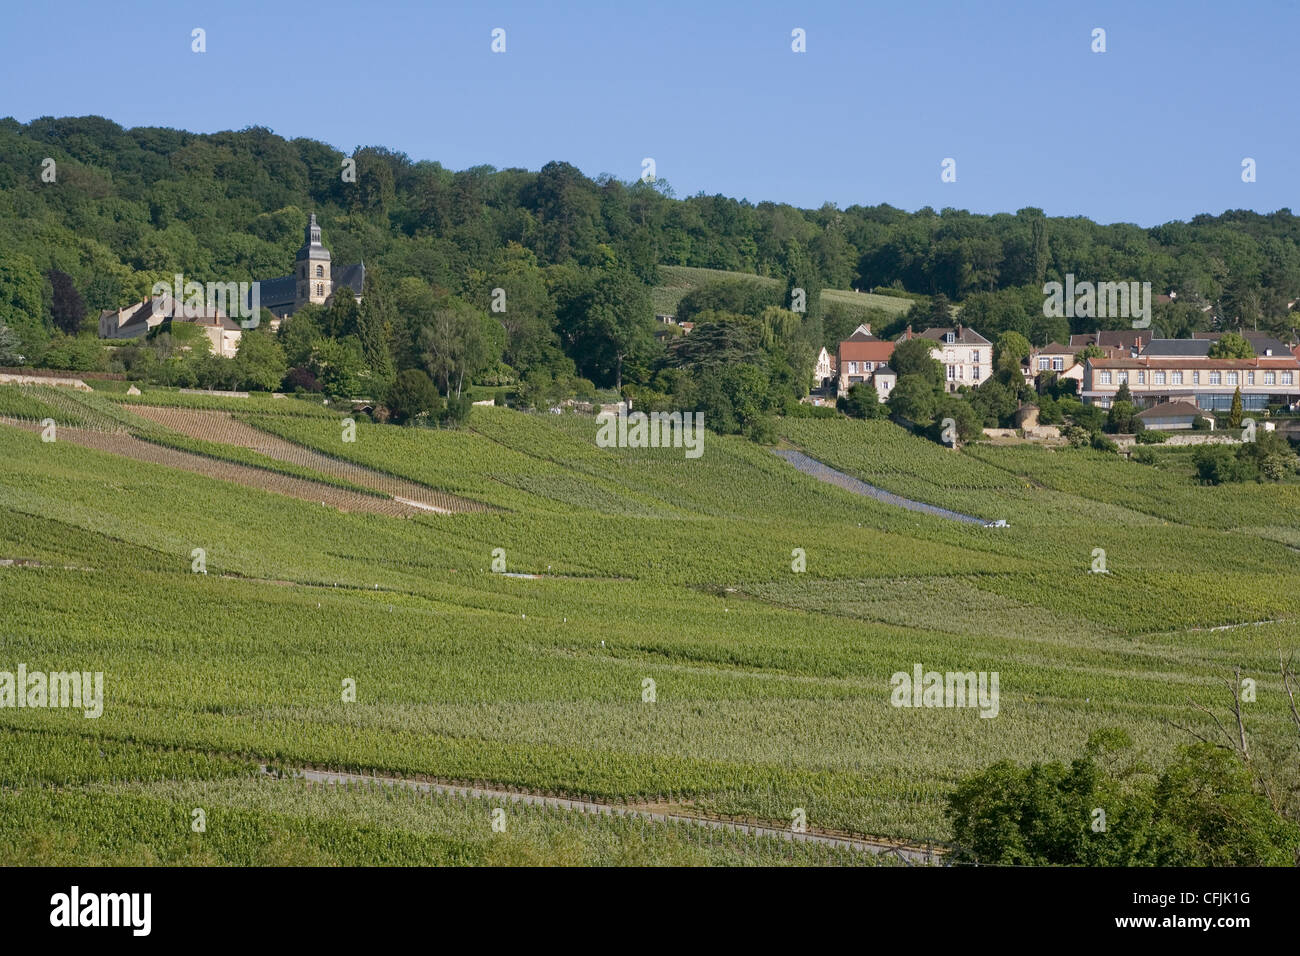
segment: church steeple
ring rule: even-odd
[[[305,228],[305,239],[304,244],[297,253],[297,259],[330,259],[330,252],[323,247],[320,227],[317,222],[315,214],[311,213],[309,225]]]
[[[304,244],[297,253],[295,273],[296,283],[296,309],[307,303],[323,304],[333,291],[331,276],[331,254],[322,244],[321,231],[313,211],[306,229]]]

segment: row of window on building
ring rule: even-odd
[[[884,368],[888,365],[884,362],[860,361],[847,361],[849,375],[871,374],[877,367]],[[951,364],[946,366],[948,380],[951,381],[965,378],[965,365],[955,365]],[[974,363],[971,367],[971,380],[980,381],[980,366]],[[979,363],[979,352],[973,354],[973,362]]]
[[[1257,385],[1257,374],[1262,375],[1262,385],[1293,385],[1293,372],[1289,371],[1276,372],[1266,371],[1259,373],[1250,370],[1244,373],[1244,380],[1239,378],[1240,373],[1233,371],[1222,372],[1218,370],[1209,370],[1206,376],[1207,381],[1202,382],[1202,373],[1196,370],[1191,373],[1192,379],[1190,385]],[[1184,385],[1184,373],[1180,371],[1152,371],[1149,383],[1147,370],[1139,370],[1136,374],[1136,384],[1166,385]],[[1099,373],[1099,385],[1122,384],[1129,382],[1129,374],[1126,370],[1113,373],[1118,377],[1112,380],[1112,371],[1102,369]],[[1165,381],[1168,373],[1169,380]]]

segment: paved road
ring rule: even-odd
[[[854,493],[869,496],[886,503],[948,519],[985,526],[992,523],[987,520],[960,513],[903,497],[883,490],[837,470],[800,452],[791,450],[774,450],[775,454],[785,459],[802,472],[826,482],[836,485]]]

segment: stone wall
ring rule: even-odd
[[[1058,440],[1061,436],[1059,427],[1048,425],[1039,425],[1023,429],[1007,428],[985,428],[981,431],[986,438],[1018,438],[1023,436],[1026,440],[1035,441]]]
[[[1170,437],[1164,442],[1146,446],[1154,448],[1198,445],[1207,444],[1240,444],[1240,431],[1235,428],[1215,431],[1170,433]],[[1137,445],[1134,435],[1110,435],[1120,449],[1126,449]]]
[[[71,387],[78,390],[92,391],[91,387],[79,378],[38,375],[8,374],[0,373],[0,384],[6,384]]]

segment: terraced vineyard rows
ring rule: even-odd
[[[0,859],[23,859],[39,843],[46,858],[61,865],[396,866],[674,865],[679,866],[887,866],[892,860],[853,849],[679,823],[665,825],[631,817],[570,812],[502,801],[506,830],[498,834],[483,825],[494,806],[452,795],[430,794],[396,787],[311,785],[291,780],[250,779],[215,782],[174,781],[89,787],[72,795],[34,789],[0,800]],[[201,842],[189,836],[190,811],[197,804],[208,809],[208,830]]]
[[[62,429],[58,443],[41,443],[31,429],[0,428],[0,558],[22,560],[0,567],[0,666],[89,667],[106,673],[104,715],[93,722],[67,711],[0,710],[0,851],[12,822],[39,836],[47,858],[67,850],[59,834],[107,860],[138,852],[160,860],[303,861],[495,862],[568,852],[587,861],[780,861],[756,844],[672,841],[663,831],[569,816],[511,816],[518,843],[493,842],[480,808],[365,793],[298,789],[249,774],[249,762],[450,781],[625,804],[659,804],[787,826],[792,808],[806,809],[809,827],[924,842],[950,838],[943,804],[957,777],[996,761],[1072,757],[1096,728],[1123,726],[1145,757],[1160,764],[1180,740],[1169,721],[1207,725],[1187,700],[1211,703],[1224,671],[1239,663],[1260,685],[1252,726],[1262,741],[1288,732],[1275,655],[1295,642],[1300,583],[1294,551],[1262,538],[1169,521],[1092,495],[1090,483],[1129,463],[1079,458],[1092,477],[1049,476],[1056,490],[887,426],[791,422],[789,432],[818,459],[901,495],[1012,521],[997,532],[894,507],[817,481],[746,441],[706,435],[704,457],[688,461],[679,449],[598,449],[592,419],[476,408],[470,431],[358,425],[356,442],[342,443],[339,418],[164,411],[120,404],[123,428],[183,427],[177,438],[248,455],[298,448],[502,508],[393,522],[387,515],[321,508],[317,482],[309,499],[266,493],[212,458],[179,472],[152,456],[186,453],[152,446],[142,459],[119,454],[135,437]],[[910,710],[890,706],[890,675],[918,663],[936,669],[1000,671],[1003,691],[996,721],[968,709]],[[194,844],[174,838],[190,807],[208,804],[210,840]],[[1106,547],[1112,574],[1088,574],[1092,546]],[[494,550],[533,579],[491,573]],[[191,548],[206,548],[209,574],[191,574]],[[115,828],[141,834],[129,849],[105,836]],[[344,679],[356,680],[356,701],[339,698]],[[791,567],[796,548],[806,552],[806,570]],[[1210,631],[1266,618],[1276,623]]]
[[[84,428],[108,431],[123,431],[124,427],[120,420],[96,406],[88,393],[76,393],[67,388],[51,386],[22,386],[0,385],[0,415],[5,414],[28,421],[38,421],[50,417],[59,425],[73,425]]]
[[[1115,456],[1086,449],[1051,450],[1039,447],[974,445],[965,450],[965,454],[1015,475],[1027,477],[1053,490],[1068,491],[1101,501],[1122,505],[1171,521],[1194,526],[1227,530],[1235,528],[1272,524],[1282,528],[1300,528],[1300,483],[1204,486],[1198,484],[1187,475],[1130,462],[1116,462]]]
[[[325,474],[356,485],[370,488],[390,497],[424,506],[426,510],[447,513],[490,510],[483,503],[456,496],[318,452],[260,430],[234,418],[230,412],[135,405],[133,412],[159,425],[199,440],[249,449],[265,456]]]
[[[65,427],[58,430],[58,440],[140,461],[188,471],[251,488],[256,488],[347,511],[357,511],[406,518],[427,509],[395,500],[358,493],[334,486],[190,453],[144,441],[124,432],[92,431],[80,428]],[[27,431],[40,431],[39,424],[12,422]]]
[[[122,392],[109,393],[110,400],[125,406],[142,405],[228,411],[237,413],[330,419],[341,418],[340,412],[314,401],[304,400],[289,396],[274,397],[266,394],[251,394],[245,397],[186,393],[171,389],[147,388],[142,395],[129,395]]]
[[[682,513],[679,509],[635,497],[600,477],[575,475],[573,469],[526,455],[507,444],[468,430],[396,429],[358,422],[355,443],[342,443],[337,424],[268,416],[257,416],[246,419],[258,427],[293,442],[307,445],[324,453],[344,457],[359,464],[503,508],[525,511],[594,511],[645,516]],[[502,410],[497,413],[523,419],[535,417]],[[496,410],[476,409],[475,416]]]

